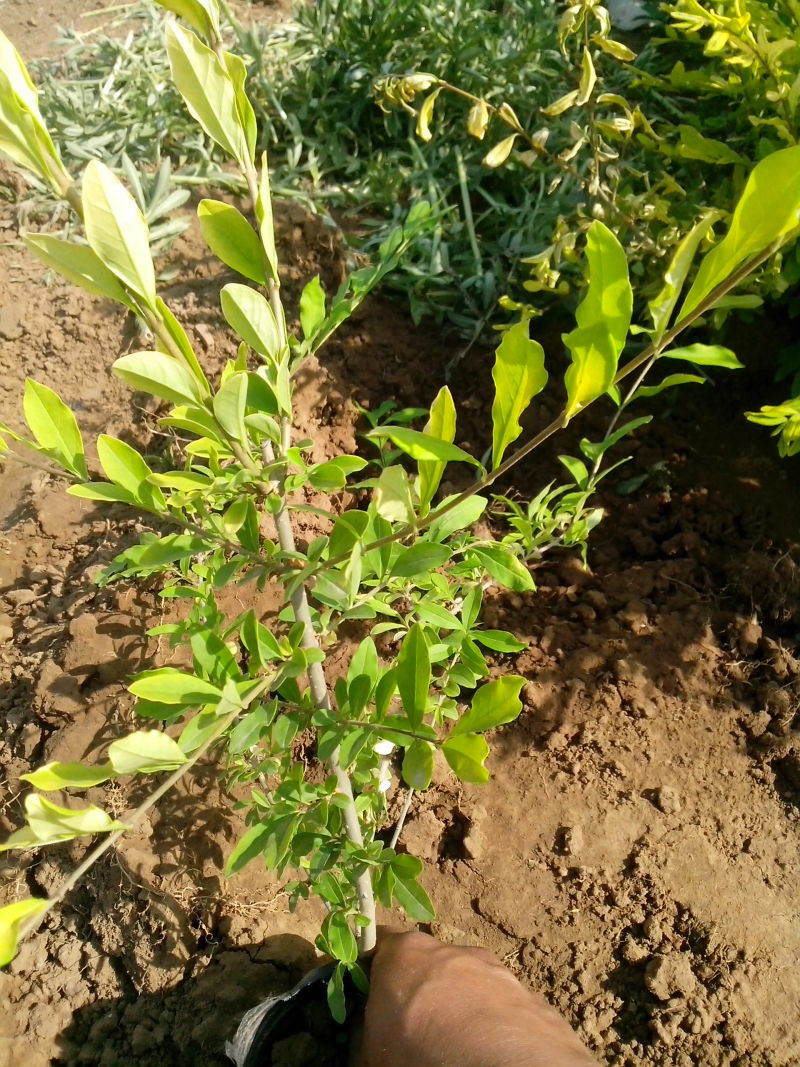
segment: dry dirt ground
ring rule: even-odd
[[[531,643],[518,657],[499,657],[495,669],[525,674],[524,714],[495,737],[491,781],[484,787],[461,787],[441,770],[429,794],[415,799],[404,845],[429,863],[424,879],[440,916],[430,931],[449,942],[484,944],[561,1009],[602,1062],[623,1067],[788,1067],[800,1063],[800,855],[800,740],[798,726],[800,614],[798,460],[780,463],[764,434],[740,418],[776,337],[761,324],[736,338],[751,370],[705,393],[682,396],[633,442],[627,474],[650,474],[640,489],[623,497],[610,484],[586,569],[568,554],[549,557],[535,570],[539,591],[524,597],[491,595],[486,617]],[[221,1045],[241,1011],[271,991],[287,988],[315,956],[310,944],[320,915],[310,906],[290,916],[280,886],[254,865],[228,882],[218,873],[239,825],[205,766],[98,866],[0,977],[0,1065],[222,1065]],[[142,636],[164,616],[156,590],[115,586],[99,591],[90,580],[119,546],[137,536],[136,518],[70,498],[50,476],[5,463],[0,501],[0,821],[10,830],[19,818],[20,774],[46,760],[87,758],[132,723],[124,680],[147,663],[168,661],[171,652]],[[19,424],[22,381],[29,375],[59,390],[76,412],[87,437],[106,431],[158,451],[153,408],[143,407],[108,373],[113,359],[137,340],[120,311],[45,277],[18,246],[13,205],[6,207],[0,294],[0,421]],[[353,447],[359,403],[428,404],[440,384],[448,346],[410,325],[402,310],[377,298],[352,322],[302,384],[301,421],[320,451]],[[228,356],[231,340],[217,325],[214,294],[222,278],[191,231],[171,252],[182,279],[165,293],[212,369]],[[278,218],[289,295],[317,269],[332,285],[343,268],[333,233],[295,208],[283,207]],[[77,848],[5,857],[0,870],[0,900],[53,888],[83,853]],[[0,24],[30,55],[47,51],[53,18],[68,19],[97,3],[0,3]],[[486,446],[488,356],[475,352],[455,383],[464,446]],[[529,494],[555,473],[549,456],[521,471],[516,489]],[[133,799],[117,786],[98,791],[97,800],[122,815]],[[230,610],[239,610],[246,594],[233,589]]]

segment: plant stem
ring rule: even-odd
[[[49,898],[45,909],[20,926],[19,942],[38,928],[46,914],[66,897],[89,869],[126,833],[137,825],[145,815],[213,745],[242,711],[270,686],[272,679],[266,679],[251,692],[241,706],[235,708],[223,718],[212,733],[189,759],[165,779],[132,813],[125,828],[111,832],[70,874]]]
[[[415,790],[412,788],[408,788],[405,799],[388,847],[395,850],[397,844],[410,808],[413,798]]]

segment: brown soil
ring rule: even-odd
[[[485,944],[564,1012],[601,1061],[616,1065],[786,1067],[800,1062],[800,922],[800,739],[798,735],[800,584],[796,553],[798,460],[779,462],[765,434],[741,420],[762,354],[776,339],[762,325],[737,340],[752,369],[701,396],[685,392],[636,438],[624,476],[651,472],[643,487],[626,498],[607,488],[607,518],[593,539],[588,570],[566,554],[548,558],[537,569],[538,592],[527,596],[490,595],[486,618],[531,642],[526,653],[497,659],[496,670],[525,674],[523,715],[493,738],[492,780],[483,788],[460,786],[441,768],[429,793],[414,802],[404,845],[429,862],[424,880],[440,916],[430,930],[448,942]],[[311,962],[319,912],[309,905],[290,915],[279,884],[253,866],[228,882],[218,873],[239,826],[205,766],[99,865],[0,978],[0,1065],[219,1065],[238,1012],[291,983]],[[6,772],[1,817],[9,829],[19,820],[20,774],[48,759],[85,759],[132,723],[125,679],[147,662],[167,662],[172,653],[142,635],[165,611],[154,590],[93,587],[90,577],[139,527],[124,511],[99,510],[68,496],[49,476],[6,463],[0,504],[0,762]],[[5,246],[0,288],[0,420],[18,425],[24,376],[51,384],[74,408],[87,438],[102,431],[159,450],[152,409],[138,407],[108,371],[113,358],[139,341],[121,312],[43,276],[18,245]],[[441,382],[448,344],[412,327],[401,309],[377,298],[352,322],[302,384],[301,431],[314,437],[319,455],[352,447],[357,418],[354,402],[428,404]],[[220,275],[190,231],[172,251],[183,281],[166,292],[212,370],[232,349],[213,312]],[[292,207],[279,214],[288,294],[318,269],[332,286],[343,268],[331,231]],[[84,852],[79,848],[2,857],[0,900],[53,888]],[[463,445],[486,447],[487,354],[474,353],[455,381]],[[0,27],[12,34],[37,10],[24,51],[46,50],[53,3],[0,5]],[[520,470],[515,487],[524,496],[554,475],[551,456]],[[128,810],[132,797],[115,786],[94,797],[115,814]],[[59,20],[99,5],[58,4]],[[250,593],[231,590],[232,611]]]

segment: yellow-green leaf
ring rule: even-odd
[[[509,675],[486,683],[477,690],[470,706],[457,722],[449,736],[471,733],[480,733],[515,720],[520,714],[522,707],[519,694],[525,682],[524,677]]]
[[[278,261],[275,241],[273,217],[268,160],[267,153],[263,151],[261,159],[261,170],[258,195],[256,206],[256,212],[260,230],[260,237],[272,278],[276,283],[278,279]]]
[[[41,913],[47,909],[49,903],[46,899],[26,898],[0,908],[0,967],[4,967],[16,956],[20,927],[23,921]]]
[[[507,137],[494,146],[485,156],[482,161],[485,166],[492,168],[496,168],[502,165],[508,158],[513,148],[518,135],[515,133]]]
[[[679,243],[665,272],[663,285],[658,294],[649,302],[648,307],[653,323],[653,338],[657,343],[663,337],[698,248],[707,235],[712,225],[723,213],[717,209],[712,209],[703,213],[700,219]]]
[[[209,41],[220,38],[220,27],[218,6],[215,0],[155,0],[161,7],[181,17],[194,29]]]
[[[202,235],[210,249],[224,264],[260,285],[266,284],[261,245],[257,235],[245,217],[235,207],[216,200],[203,199],[198,206],[198,217]]]
[[[28,249],[49,268],[55,270],[68,281],[95,295],[111,299],[131,308],[132,303],[123,286],[118,279],[103,263],[93,249],[85,245],[79,245],[46,234],[27,235],[23,238]]]
[[[453,443],[456,427],[456,411],[452,396],[448,387],[443,385],[430,407],[430,415],[423,432],[429,436],[447,443]],[[420,510],[422,515],[426,514],[446,467],[446,461],[433,459],[422,459],[418,461]]]
[[[98,458],[105,474],[108,479],[131,494],[136,501],[153,510],[163,510],[165,506],[164,496],[159,488],[150,482],[153,472],[138,451],[123,441],[108,435],[103,434],[98,437],[97,444]]]
[[[527,408],[533,397],[542,391],[549,379],[544,363],[544,351],[541,345],[529,337],[528,319],[523,319],[504,332],[495,354],[495,361],[492,374],[495,387],[495,394],[492,410],[493,437],[492,468],[496,468],[500,463],[509,444],[516,440],[521,432],[519,417]]]
[[[479,140],[483,140],[488,126],[489,118],[489,113],[488,106],[485,100],[479,99],[472,107],[469,112],[467,120],[467,130],[470,135]]]
[[[131,195],[108,167],[98,160],[91,160],[85,171],[82,186],[82,201],[86,234],[90,246],[107,268],[149,306],[154,309],[156,301],[155,274],[150,250],[149,231],[141,211]]]
[[[576,311],[576,330],[561,336],[572,357],[572,362],[565,375],[568,399],[566,413],[568,418],[609,389],[616,373],[619,357],[625,343],[631,319],[633,299],[625,253],[615,235],[600,221],[595,220],[588,230],[586,253],[589,284],[586,295]]]
[[[597,79],[596,73],[592,58],[589,49],[585,47],[583,51],[581,66],[581,78],[575,105],[580,106],[586,104],[590,98],[595,86]]]
[[[247,433],[244,421],[248,389],[249,375],[245,372],[238,372],[229,377],[217,392],[213,399],[213,409],[216,420],[229,437],[243,444],[247,442]]]
[[[73,412],[51,389],[30,379],[26,379],[23,401],[23,408],[26,421],[36,441],[46,453],[54,458],[72,473],[81,478],[88,478],[81,435]]]
[[[38,846],[72,839],[78,837],[127,828],[125,824],[114,819],[99,807],[93,805],[77,810],[65,808],[55,804],[37,793],[30,793],[24,801],[28,827]]]
[[[416,133],[423,142],[429,142],[432,136],[430,126],[433,115],[436,100],[442,88],[437,86],[426,98],[420,108],[417,116]]]
[[[64,763],[55,761],[46,764],[35,771],[19,776],[22,780],[26,781],[36,789],[44,792],[74,788],[86,789],[102,783],[113,777],[114,770],[110,764],[102,764],[92,767],[76,763]]]
[[[408,476],[403,468],[398,466],[392,466],[386,468],[382,471],[374,490],[375,507],[378,515],[390,522],[399,522],[412,523],[415,519]]]
[[[279,329],[270,305],[262,295],[250,287],[235,282],[223,287],[220,298],[222,310],[227,322],[244,341],[257,352],[274,363],[278,363],[282,354],[281,339]]]
[[[152,773],[176,769],[184,764],[187,758],[176,742],[166,734],[157,730],[136,732],[111,744],[107,753],[114,770],[117,774]]]
[[[473,733],[447,737],[442,745],[442,750],[448,763],[458,778],[467,783],[481,784],[489,780],[489,773],[484,764],[489,752],[489,746],[481,735]]]
[[[195,405],[202,402],[203,398],[197,380],[183,364],[160,352],[137,352],[118,358],[112,366],[113,373],[131,387],[179,405]]]

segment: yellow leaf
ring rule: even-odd
[[[491,168],[496,168],[502,165],[508,158],[513,148],[518,134],[512,134],[497,144],[483,159],[483,164]]]

